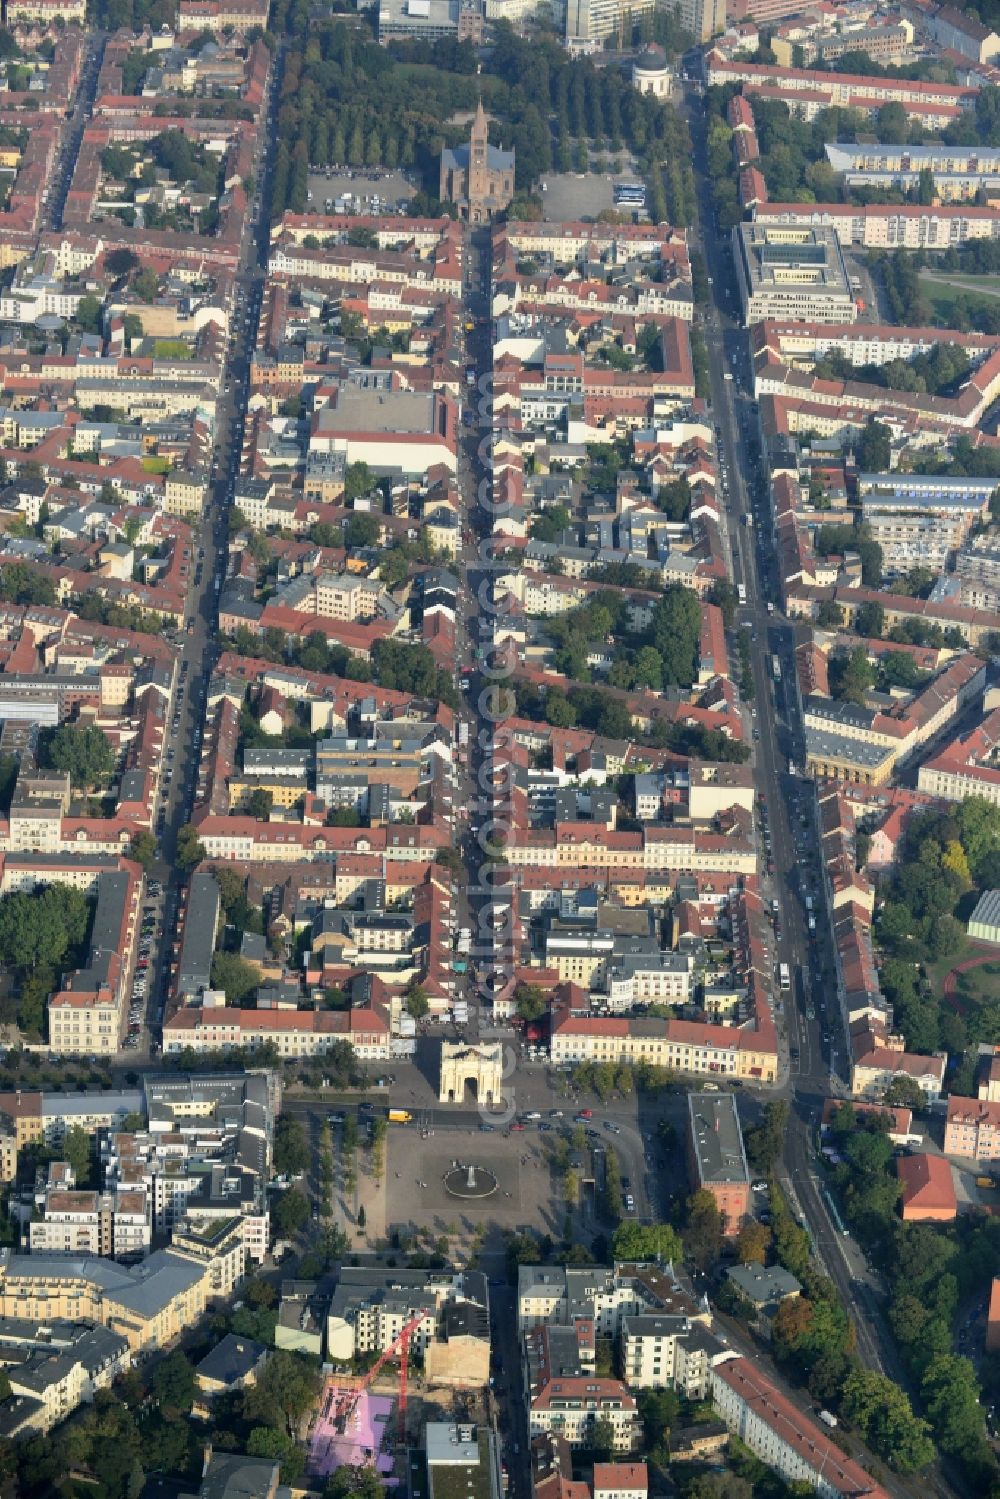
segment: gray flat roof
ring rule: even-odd
[[[843,759],[875,769],[894,753],[889,746],[868,743],[851,735],[837,733],[831,730],[823,730],[807,725],[805,729],[805,742],[807,757],[812,754],[824,758]]]
[[[433,431],[434,402],[432,393],[377,389],[363,389],[344,385],[339,392],[337,406],[323,408],[318,415],[319,433],[336,432],[377,431],[389,434],[424,434]]]
[[[220,905],[219,885],[213,874],[203,872],[193,874],[190,884],[178,974],[178,987],[180,992],[200,989],[208,986]]]
[[[728,1093],[688,1093],[689,1126],[701,1183],[740,1184],[749,1181],[749,1175],[735,1097]]]

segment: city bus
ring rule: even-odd
[[[623,204],[644,207],[646,200],[646,187],[640,183],[621,183],[614,186],[614,199],[616,204]]]
[[[780,683],[782,678],[781,665],[780,660],[777,654],[773,654],[771,659],[772,673],[775,682]]]
[[[790,972],[789,967],[787,963],[779,963],[779,987],[782,992],[787,992],[791,989]]]

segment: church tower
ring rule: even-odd
[[[468,186],[468,197],[470,204],[482,205],[490,195],[489,172],[488,119],[480,97],[472,126],[470,140]]]

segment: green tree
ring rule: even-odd
[[[651,629],[654,644],[661,658],[663,686],[691,686],[695,679],[697,670],[697,651],[700,638],[701,612],[699,601],[694,593],[679,585],[670,585],[654,607]]]
[[[297,1188],[292,1188],[285,1191],[277,1198],[272,1209],[272,1214],[278,1233],[285,1237],[292,1237],[299,1233],[309,1220],[310,1214],[309,1202],[304,1192]]]
[[[328,1481],[323,1492],[323,1499],[382,1499],[384,1490],[376,1469],[369,1465],[357,1466],[346,1464],[340,1467]]]
[[[22,974],[57,968],[85,939],[89,922],[90,908],[81,892],[64,885],[55,884],[32,892],[15,892],[0,899],[0,961]]]
[[[246,1451],[251,1456],[271,1459],[278,1462],[282,1485],[295,1485],[304,1477],[306,1462],[306,1453],[289,1433],[266,1426],[259,1426],[251,1430],[247,1438]]]
[[[23,563],[15,562],[0,567],[0,598],[20,604],[50,606],[56,603],[56,591],[51,579],[40,572],[35,571]],[[22,464],[22,473],[27,466]]]
[[[926,1095],[914,1079],[904,1074],[898,1074],[892,1081],[884,1094],[884,1101],[888,1107],[901,1107],[922,1112],[926,1105]]]
[[[279,1350],[272,1354],[258,1375],[256,1383],[245,1390],[242,1403],[244,1419],[284,1431],[292,1438],[297,1437],[299,1424],[318,1398],[322,1385],[322,1374],[317,1364],[299,1354]],[[294,1195],[286,1192],[284,1198]]]
[[[614,1261],[667,1263],[671,1261],[677,1262],[681,1259],[683,1250],[680,1238],[672,1227],[666,1224],[642,1224],[631,1219],[620,1223],[612,1238],[611,1253]]]
[[[348,504],[352,504],[355,499],[371,493],[375,486],[375,475],[368,465],[362,461],[349,464],[345,473],[344,501]]]
[[[980,796],[973,796],[960,803],[955,812],[961,842],[974,882],[982,884],[982,869],[987,860],[991,860],[1000,846],[1000,806],[993,805]]]
[[[700,1188],[688,1200],[686,1222],[682,1236],[686,1254],[698,1268],[705,1270],[716,1261],[721,1251],[722,1235],[721,1215],[713,1193]]]
[[[138,257],[128,248],[111,249],[104,257],[104,267],[112,277],[121,278],[127,276],[139,266]]]
[[[9,811],[20,766],[19,758],[12,754],[5,753],[0,755],[0,812],[6,815]]]
[[[151,1393],[165,1414],[173,1420],[189,1413],[194,1402],[196,1391],[196,1384],[193,1367],[188,1359],[181,1350],[174,1350],[155,1367],[150,1383]]]
[[[594,1455],[595,1459],[606,1460],[610,1457],[614,1450],[615,1432],[613,1424],[609,1417],[600,1414],[592,1422],[586,1445]]]
[[[237,954],[220,951],[213,955],[211,969],[211,982],[213,988],[225,991],[227,1004],[239,1006],[243,1000],[253,993],[260,983],[260,974],[256,966],[248,962]]]
[[[737,1240],[737,1256],[741,1264],[765,1264],[771,1239],[770,1231],[765,1225],[753,1219],[749,1219],[741,1226]]]
[[[265,788],[257,787],[253,791],[248,799],[246,808],[248,815],[259,821],[267,821],[271,813],[274,799],[273,792]]]
[[[282,1115],[276,1124],[273,1157],[275,1170],[280,1174],[296,1175],[306,1170],[311,1158],[311,1154],[305,1129],[302,1121],[292,1115]]]
[[[205,848],[198,838],[196,829],[190,824],[186,824],[178,832],[175,857],[175,862],[179,870],[183,873],[188,873],[205,859]]]
[[[670,1429],[677,1421],[680,1413],[681,1403],[679,1395],[672,1389],[644,1389],[638,1394],[638,1408],[643,1427],[647,1449],[652,1450],[659,1446]]]
[[[81,329],[86,333],[96,333],[100,331],[103,308],[99,298],[92,294],[85,294],[79,301],[75,315],[75,320]]]
[[[160,280],[159,275],[153,267],[142,267],[134,276],[132,282],[132,289],[136,297],[142,302],[153,302],[159,294]]]
[[[139,864],[147,874],[155,863],[157,855],[157,847],[155,837],[148,830],[140,829],[133,836],[130,842],[129,857]]]
[[[79,788],[93,787],[109,776],[114,768],[114,755],[108,739],[96,725],[80,726],[65,724],[55,729],[43,731],[39,738],[39,762],[47,768],[69,774],[72,785]]]
[[[939,1445],[943,1451],[951,1455],[972,1451],[984,1441],[984,1413],[979,1401],[979,1386],[970,1359],[949,1353],[933,1359],[926,1370],[921,1385],[921,1395]]]
[[[344,539],[348,547],[361,548],[375,546],[379,539],[380,524],[376,515],[368,512],[356,511],[350,516],[345,529]]]
[[[424,988],[418,984],[412,984],[406,992],[405,1003],[408,1013],[415,1019],[421,1019],[429,1013],[430,1006],[427,994]]]
[[[847,655],[838,655],[830,661],[830,683],[832,696],[846,701],[864,704],[868,693],[875,684],[876,676],[875,670],[869,661],[865,646],[857,646]]]
[[[847,1375],[842,1392],[842,1409],[846,1418],[858,1427],[867,1443],[900,1472],[909,1472],[925,1467],[935,1459],[927,1423],[914,1415],[906,1394],[886,1375],[857,1366]]]
[[[746,1131],[746,1148],[749,1159],[758,1171],[766,1173],[772,1169],[781,1156],[788,1124],[789,1106],[785,1100],[774,1100],[765,1105],[760,1123]]]
[[[514,995],[517,1014],[523,1021],[530,1022],[538,1020],[545,1013],[547,1006],[544,992],[540,986],[523,982],[517,984]]]
[[[79,1126],[73,1125],[66,1128],[61,1149],[63,1158],[73,1170],[78,1187],[85,1188],[90,1184],[92,1165],[92,1141],[90,1135]]]
[[[888,471],[891,464],[891,433],[889,427],[873,418],[869,418],[859,436],[856,453],[856,459],[859,470],[866,473],[879,473]]]

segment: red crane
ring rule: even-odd
[[[356,1386],[342,1397],[333,1416],[334,1423],[341,1434],[345,1433],[360,1400],[362,1393],[369,1389],[388,1362],[399,1354],[399,1383],[398,1406],[399,1440],[405,1443],[408,1366],[411,1340],[418,1327],[431,1313],[420,1311],[409,1320],[389,1346],[383,1351],[370,1370],[358,1380]]]

